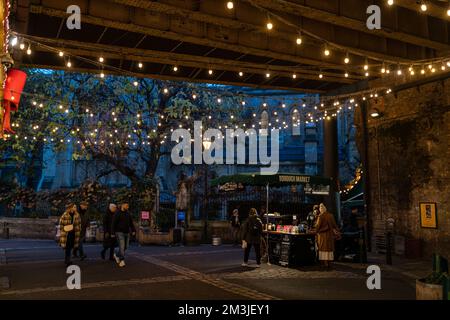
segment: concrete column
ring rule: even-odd
[[[338,188],[339,168],[338,147],[337,124],[337,119],[331,116],[329,120],[324,120],[324,176],[332,179],[330,190],[330,195],[326,198],[325,203],[328,209],[332,214],[337,215],[336,197],[336,193],[340,190]]]

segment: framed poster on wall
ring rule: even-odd
[[[422,228],[428,228],[437,229],[438,226],[437,221],[437,208],[436,203],[428,202],[422,202],[419,204],[420,216],[420,224]]]

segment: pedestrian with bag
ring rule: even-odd
[[[90,222],[87,211],[88,211],[88,202],[84,201],[82,201],[81,203],[80,201],[78,212],[80,216],[81,222],[81,228],[80,239],[78,248],[74,248],[73,253],[73,257],[77,258],[78,256],[78,251],[80,255],[79,257],[82,262],[88,256],[84,253],[84,249],[83,244],[86,238],[86,234],[87,228],[90,224]]]
[[[233,212],[232,216],[230,220],[230,224],[232,236],[234,243],[233,245],[236,246],[239,244],[240,240],[240,235],[241,223],[238,209],[234,209]]]
[[[129,248],[130,235],[130,231],[133,236],[137,233],[131,216],[129,212],[129,203],[122,203],[120,208],[115,214],[113,218],[112,225],[112,237],[116,238],[119,246],[119,250],[118,254],[114,254],[114,258],[120,267],[125,267],[125,251]]]
[[[244,249],[244,261],[241,266],[248,266],[248,262],[249,256],[252,246],[255,248],[257,267],[260,267],[261,263],[261,240],[263,228],[263,224],[261,220],[257,215],[257,212],[255,208],[251,208],[249,214],[248,218],[242,227],[242,239],[243,237],[242,246]]]
[[[117,210],[117,205],[113,203],[110,203],[106,212],[103,218],[103,229],[104,233],[103,244],[103,249],[101,252],[101,256],[104,261],[105,259],[105,255],[107,250],[109,249],[109,260],[114,262],[114,249],[116,245],[116,238],[112,236],[112,226],[113,218]]]
[[[71,255],[73,249],[78,247],[79,245],[81,229],[81,219],[77,211],[77,206],[71,202],[70,204],[66,206],[66,210],[61,217],[59,222],[60,228],[60,236],[59,243],[61,247],[65,250],[65,263],[67,267],[73,263],[70,259]]]
[[[341,236],[340,232],[336,223],[333,215],[327,211],[327,209],[322,202],[319,207],[320,214],[317,218],[317,221],[315,227],[316,234],[317,244],[319,255],[319,260],[321,264],[325,266],[327,270],[330,270],[332,262],[334,259],[335,244],[335,240],[339,240]]]

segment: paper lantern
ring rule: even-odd
[[[17,69],[9,69],[7,75],[4,92],[3,103],[4,112],[3,127],[3,132],[13,133],[15,132],[11,129],[10,123],[11,111],[17,111],[25,84],[27,76],[25,72]]]

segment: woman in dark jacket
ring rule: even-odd
[[[241,266],[248,266],[248,260],[250,252],[252,245],[255,248],[256,256],[257,267],[260,267],[261,261],[261,257],[260,246],[263,227],[262,221],[260,219],[257,215],[257,212],[255,208],[252,208],[250,211],[249,216],[246,222],[244,223],[242,232],[243,240],[243,246],[245,250],[244,255],[244,262]]]
[[[114,215],[117,210],[117,206],[115,204],[111,203],[108,208],[103,218],[103,228],[104,232],[103,249],[101,252],[101,255],[102,259],[105,259],[105,254],[108,249],[110,249],[109,260],[114,261],[114,250],[116,242],[115,238],[111,237],[112,231],[112,223]]]

